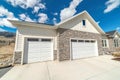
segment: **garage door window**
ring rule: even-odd
[[[88,43],[95,43],[95,40],[82,40],[76,39],[72,39],[71,42],[77,42]]]
[[[95,41],[93,40],[91,40],[91,43],[95,43]]]
[[[51,42],[51,39],[41,39],[42,42]]]
[[[39,41],[39,39],[35,38],[28,38],[28,41]]]
[[[84,42],[84,40],[78,40],[78,42]]]
[[[86,43],[89,43],[91,41],[89,40],[85,40]]]
[[[72,39],[71,42],[77,42],[77,40]]]

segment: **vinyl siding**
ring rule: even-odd
[[[76,17],[76,18],[71,20],[67,22],[62,24],[60,27],[63,28],[75,30],[87,32],[96,33],[101,34],[99,32],[92,23],[88,20],[84,14],[83,13],[80,17]],[[82,21],[83,20],[85,20],[85,24],[87,25],[83,26]]]
[[[16,37],[16,42],[15,51],[22,51],[22,42],[23,44],[22,37],[23,39],[22,34],[20,34],[17,30]]]
[[[16,39],[17,42],[15,51],[23,51],[24,49],[23,48],[23,44],[25,47],[24,41],[24,37],[33,38],[33,37],[38,38],[52,38],[54,43],[54,50],[58,49],[57,48],[56,36],[57,34],[55,30],[47,29],[45,29],[37,27],[31,27],[27,26],[21,27],[19,25],[18,30],[19,31],[16,38],[17,40]]]

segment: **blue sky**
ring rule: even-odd
[[[56,24],[68,18],[80,13],[81,12],[85,10],[90,14],[101,27],[105,32],[108,31],[115,30],[119,30],[120,32],[120,0],[99,0],[101,1],[95,0],[58,0],[60,1],[56,0],[1,0],[0,5],[0,31],[4,31],[15,32],[16,30],[16,29],[8,20],[8,19],[15,20],[20,20],[24,21],[35,22],[51,24]]]

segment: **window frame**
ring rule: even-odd
[[[40,40],[37,38],[27,38],[27,41],[32,41],[35,42]]]
[[[119,40],[119,38],[115,38],[113,41],[114,43],[114,47],[117,48],[120,46],[119,43],[120,45]],[[116,44],[116,42],[117,42],[117,43]]]
[[[102,47],[105,48],[109,48],[109,44],[108,39],[102,39]]]
[[[82,26],[86,26],[86,20],[82,20]]]

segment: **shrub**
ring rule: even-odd
[[[114,52],[111,54],[115,57],[120,57],[120,52]]]

